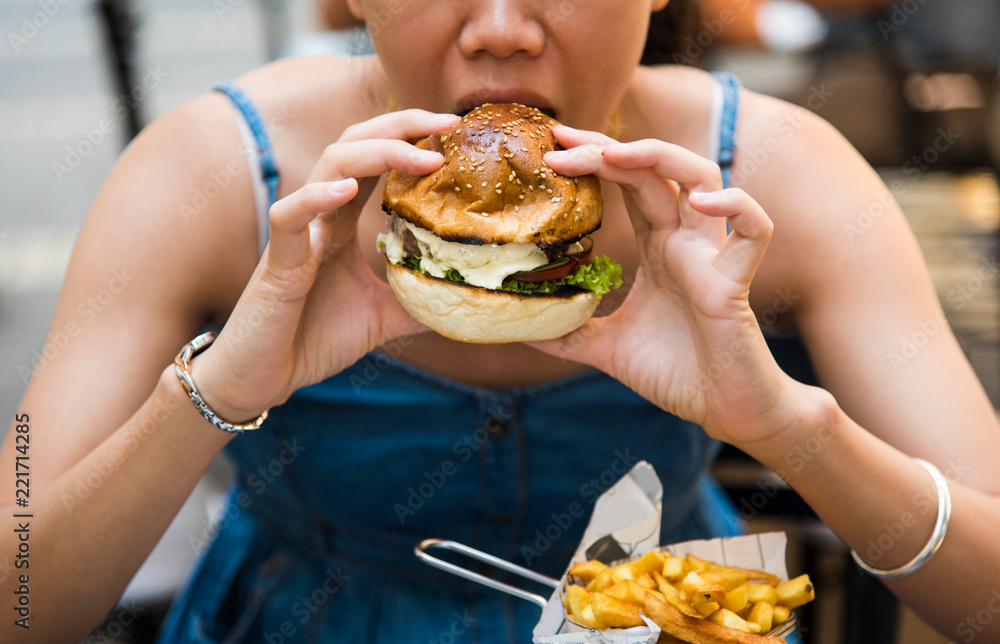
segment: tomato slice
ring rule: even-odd
[[[525,271],[512,274],[511,278],[523,283],[532,283],[560,279],[576,272],[580,265],[589,261],[593,253],[594,243],[591,237],[587,236],[580,242],[584,249],[579,252],[569,255],[529,271]]]

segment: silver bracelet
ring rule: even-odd
[[[922,459],[913,460],[927,470],[934,480],[938,496],[938,510],[936,523],[933,532],[924,548],[911,560],[899,567],[889,570],[881,570],[874,568],[863,561],[856,551],[852,549],[851,553],[854,560],[861,568],[873,576],[885,580],[898,579],[907,576],[920,569],[937,551],[940,547],[946,534],[951,516],[952,504],[948,482],[936,466]]]
[[[191,342],[183,347],[175,359],[175,372],[183,387],[202,416],[215,427],[230,433],[239,433],[259,428],[268,415],[266,410],[256,419],[247,423],[237,424],[225,421],[216,414],[207,403],[195,384],[191,372],[191,360],[214,342],[217,336],[214,332],[207,332],[198,336]]]

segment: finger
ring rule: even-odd
[[[721,171],[717,164],[683,147],[655,139],[646,139],[627,143],[613,143],[605,146],[603,152],[607,162],[618,167],[632,169],[649,168],[661,177],[675,181],[689,191],[707,191],[720,190],[722,186]]]
[[[358,189],[358,182],[353,177],[336,181],[309,183],[293,193],[278,201],[271,207],[269,215],[269,227],[268,260],[272,267],[278,270],[288,270],[298,268],[308,261],[311,255],[309,225],[315,218],[323,213],[340,208],[354,198]]]
[[[760,205],[739,187],[712,192],[698,192],[690,194],[688,200],[692,208],[705,215],[718,218],[725,217],[732,228],[715,261],[717,267],[732,278],[747,284],[751,280],[764,255],[773,231],[773,223]]]
[[[338,142],[358,141],[368,139],[386,139],[415,140],[454,126],[462,119],[455,114],[438,114],[416,109],[409,109],[402,111],[387,113],[348,127],[342,134]]]
[[[347,178],[377,177],[391,169],[414,175],[425,175],[441,167],[445,161],[443,155],[434,151],[420,149],[406,141],[387,139],[368,139],[359,141],[339,142],[330,146],[324,151],[306,182],[321,181],[330,181]]]
[[[548,152],[544,158],[545,163],[556,172],[568,176],[578,176],[586,174],[593,174],[604,180],[615,182],[622,186],[627,200],[628,213],[636,232],[642,234],[652,226],[667,229],[675,229],[680,225],[678,203],[678,188],[676,184],[659,176],[650,168],[630,169],[610,164],[603,155],[604,146],[596,143],[586,143],[568,150]]]
[[[636,170],[648,170],[657,176],[677,183],[681,200],[677,210],[682,227],[699,231],[706,235],[720,238],[724,233],[718,222],[703,217],[685,204],[688,193],[702,191],[713,191],[722,189],[721,170],[717,164],[682,147],[654,139],[647,139],[625,144],[618,143],[604,147],[604,156],[609,165]],[[654,200],[660,195],[651,195]]]
[[[553,135],[558,143],[567,149],[577,147],[581,145],[590,144],[606,145],[618,142],[617,140],[598,132],[577,129],[561,124],[557,124],[552,130]]]

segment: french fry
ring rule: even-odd
[[[720,604],[717,602],[706,602],[704,603],[694,604],[695,608],[702,617],[708,617],[720,609]]]
[[[775,587],[767,584],[747,583],[747,599],[749,603],[754,604],[764,602],[771,604],[777,604],[778,599]]]
[[[775,605],[773,609],[773,616],[772,625],[777,625],[784,624],[790,617],[790,608],[783,606]]]
[[[736,613],[738,613],[748,606],[748,585],[745,583],[733,589],[726,589],[726,594],[725,598],[721,603],[722,607]]]
[[[609,568],[605,568],[604,570],[600,571],[596,577],[586,585],[586,590],[589,592],[599,592],[612,585],[612,570]]]
[[[663,577],[672,582],[680,581],[687,574],[686,563],[684,559],[670,556],[666,558],[661,573]]]
[[[706,582],[697,572],[690,572],[683,580],[682,584],[684,594],[690,601],[696,605],[700,603],[713,602],[722,603],[726,597],[725,589],[719,585]]]
[[[699,574],[706,582],[719,584],[728,592],[746,583],[749,578],[748,572],[742,569],[725,566],[716,566]]]
[[[602,570],[608,570],[608,566],[597,560],[591,560],[584,562],[578,562],[571,567],[569,574],[580,579],[585,583],[590,583]]]
[[[698,572],[706,571],[712,567],[712,563],[688,553],[685,558],[689,571]]]
[[[596,629],[604,629],[608,627],[608,625],[597,619],[591,605],[589,604],[584,607],[578,617],[579,617],[578,621],[586,626]]]
[[[648,591],[645,587],[632,580],[624,580],[604,590],[603,593],[609,596],[639,605],[643,605],[645,600],[645,595]]]
[[[612,569],[611,578],[614,583],[617,583],[626,580],[634,580],[638,576],[631,564],[624,564]]]
[[[662,570],[666,557],[662,553],[655,551],[649,551],[637,561],[631,564],[632,567],[637,576],[641,576],[644,573],[650,573],[655,570]]]
[[[655,589],[657,586],[655,581],[649,572],[644,572],[636,579],[636,583],[637,583],[649,589]]]
[[[566,596],[569,606],[570,613],[577,618],[577,621],[582,621],[578,618],[582,617],[584,608],[590,606],[590,595],[586,590],[581,587],[572,585],[567,587],[567,592]]]
[[[665,601],[667,602],[684,615],[699,619],[703,617],[696,607],[687,600],[676,587],[671,584],[660,574],[654,572],[653,576],[656,581]]]
[[[749,633],[750,629],[746,621],[733,612],[725,608],[721,608],[708,616],[708,620],[734,629]]]
[[[647,594],[643,613],[659,626],[663,632],[671,636],[693,644],[785,644],[785,639],[765,637],[732,629],[726,626],[706,620],[698,620],[684,615],[670,604],[660,600],[652,594]]]
[[[626,628],[645,625],[639,614],[641,606],[601,593],[592,593],[590,605],[597,620],[606,624],[610,627]]]
[[[776,591],[778,598],[778,604],[788,607],[789,609],[793,609],[815,599],[814,587],[807,573],[795,578],[777,586]]]
[[[763,632],[769,632],[772,628],[774,606],[766,602],[758,602],[753,604],[746,621],[758,624]]]

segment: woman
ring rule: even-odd
[[[368,22],[379,56],[369,59],[315,58],[274,63],[238,79],[240,112],[222,92],[199,97],[150,126],[121,156],[82,228],[53,323],[56,330],[76,322],[80,332],[32,381],[21,407],[32,437],[31,630],[4,623],[4,641],[74,641],[103,618],[211,460],[225,447],[238,467],[238,479],[212,545],[164,628],[164,641],[525,641],[538,611],[418,566],[409,552],[418,538],[448,536],[558,574],[586,519],[565,517],[574,503],[587,506],[603,471],[619,471],[637,457],[653,461],[665,485],[663,540],[734,532],[735,518],[703,474],[714,450],[706,435],[732,443],[785,476],[843,540],[878,570],[902,567],[937,537],[935,481],[911,456],[929,460],[950,476],[954,506],[946,541],[927,563],[890,586],[945,633],[990,599],[997,543],[1000,438],[992,409],[944,321],[912,236],[878,178],[831,127],[784,103],[743,91],[737,111],[714,77],[691,68],[637,68],[649,18],[666,0],[637,3],[510,1],[407,3],[354,0],[351,10]],[[379,279],[377,178],[392,167],[413,174],[431,173],[443,160],[406,142],[451,127],[457,105],[510,99],[549,108],[568,126],[555,131],[566,151],[549,153],[546,162],[561,174],[595,173],[605,180],[606,222],[595,238],[602,252],[621,261],[633,284],[619,310],[562,339],[528,346],[463,346],[421,331]],[[798,384],[774,364],[754,315],[795,326],[806,342],[825,390]],[[272,410],[261,428],[238,437],[216,430],[192,403],[170,364],[178,350],[207,326],[222,327],[217,340],[190,361],[192,379],[219,422],[240,423]],[[113,270],[130,277],[128,285],[93,319],[77,321],[77,304],[106,285]],[[739,140],[730,189],[723,190],[719,166],[734,124]],[[263,252],[257,212],[270,187],[277,192]],[[898,361],[899,342],[924,328],[927,341],[918,353]],[[4,482],[14,481],[15,427],[3,448]],[[547,547],[535,535],[553,524],[564,532]],[[8,529],[0,538],[3,552],[15,552],[18,538]],[[255,125],[253,113],[268,127],[268,140],[254,143]],[[20,582],[8,576],[1,590],[11,594]],[[620,145],[600,133],[617,128]]]

